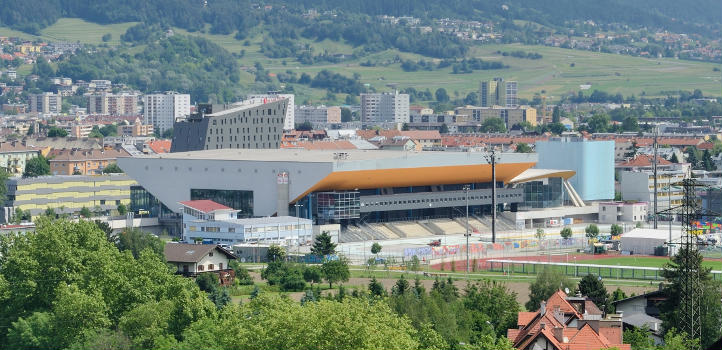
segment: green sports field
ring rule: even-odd
[[[647,267],[654,267],[661,268],[669,259],[664,257],[632,256],[619,256],[621,257],[616,257],[593,259],[589,259],[587,260],[580,257],[577,259],[577,263],[584,264],[607,265],[612,266],[624,266]],[[722,271],[722,261],[706,259],[703,262],[703,266],[719,271]]]

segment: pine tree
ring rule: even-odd
[[[332,242],[330,234],[326,231],[324,231],[315,238],[311,251],[314,255],[323,256],[335,254],[336,244]]]

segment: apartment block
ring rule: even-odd
[[[248,102],[253,103],[265,103],[269,101],[276,100],[282,98],[287,100],[286,106],[284,123],[283,128],[285,130],[294,130],[296,121],[295,118],[295,94],[280,94],[276,92],[270,92],[267,94],[253,94],[248,96]]]
[[[30,113],[57,114],[61,113],[62,107],[62,96],[58,94],[54,94],[50,92],[45,92],[41,94],[31,94],[29,97]]]
[[[304,106],[306,105],[296,107],[294,115],[297,123],[301,124],[305,122],[309,122],[315,127],[322,127],[328,124],[334,124],[341,123],[341,108],[337,106],[328,107],[323,105],[319,106]]]
[[[117,158],[129,156],[128,153],[122,150],[98,150],[94,149],[80,150],[58,149],[60,150],[52,150],[49,155],[50,170],[53,175],[72,175],[76,174],[83,175],[90,175],[101,174],[103,169],[109,165],[116,162]]]
[[[172,128],[175,121],[180,118],[185,118],[190,115],[190,94],[181,94],[174,92],[166,92],[161,94],[153,94],[145,95],[143,100],[144,106],[144,124],[152,125],[161,134],[167,130]]]
[[[646,202],[601,202],[599,205],[599,223],[603,224],[634,223],[646,221],[648,210]]]
[[[362,123],[365,125],[377,125],[385,123],[409,123],[409,94],[400,94],[396,91],[392,93],[361,93],[361,107]]]
[[[103,93],[101,94],[88,95],[88,114],[98,114],[116,116],[131,116],[140,114],[138,104],[139,95],[131,93],[114,94],[110,93]]]
[[[528,122],[533,126],[537,126],[537,113],[536,109],[529,106],[503,107],[496,105],[491,107],[481,107],[471,106],[459,107],[455,109],[455,114],[458,116],[466,116],[466,122],[482,123],[489,118],[501,118],[505,123],[508,130],[513,126],[524,122]]]
[[[493,80],[481,82],[479,92],[480,105],[483,107],[491,107],[497,105],[507,107],[516,107],[518,104],[518,98],[517,96],[518,86],[516,81],[504,81],[503,78],[494,78]]]
[[[261,102],[246,101],[229,105],[217,105],[205,104],[199,105],[198,112],[190,116],[187,120],[179,121],[174,124],[174,132],[171,152],[180,152],[217,149],[275,149],[279,148],[283,131],[285,114],[289,103],[288,99],[280,97],[275,99],[267,99]]]

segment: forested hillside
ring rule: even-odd
[[[362,1],[350,0],[271,0],[264,2],[252,2],[248,0],[211,0],[207,1],[173,0],[2,0],[0,4],[0,24],[35,34],[61,17],[77,17],[99,23],[112,23],[132,21],[143,21],[170,25],[196,31],[210,23],[212,32],[228,34],[236,30],[242,31],[255,26],[266,5],[293,10],[317,9],[374,15],[414,16],[421,18],[442,18],[447,17],[480,20],[521,19],[548,25],[564,27],[571,21],[591,20],[603,23],[620,23],[633,27],[648,26],[682,32],[694,32],[713,37],[719,34],[722,18],[722,2],[715,0],[678,1],[672,0],[600,0],[594,1],[560,0],[369,0]]]

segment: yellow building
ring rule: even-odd
[[[48,176],[33,178],[10,178],[7,183],[7,200],[3,209],[2,222],[9,222],[15,214],[17,207],[25,212],[29,211],[33,218],[44,213],[49,208],[53,209],[56,214],[64,214],[77,215],[83,207],[106,214],[116,210],[118,205],[122,204],[129,208],[130,200],[130,187],[137,184],[136,181],[124,174],[108,174],[95,176]]]
[[[508,128],[523,122],[528,122],[533,126],[537,126],[537,113],[536,109],[529,106],[507,107],[496,106],[488,107],[465,106],[456,108],[455,111],[456,115],[462,115],[471,121],[482,123],[487,119],[492,118],[499,118],[503,120]]]

